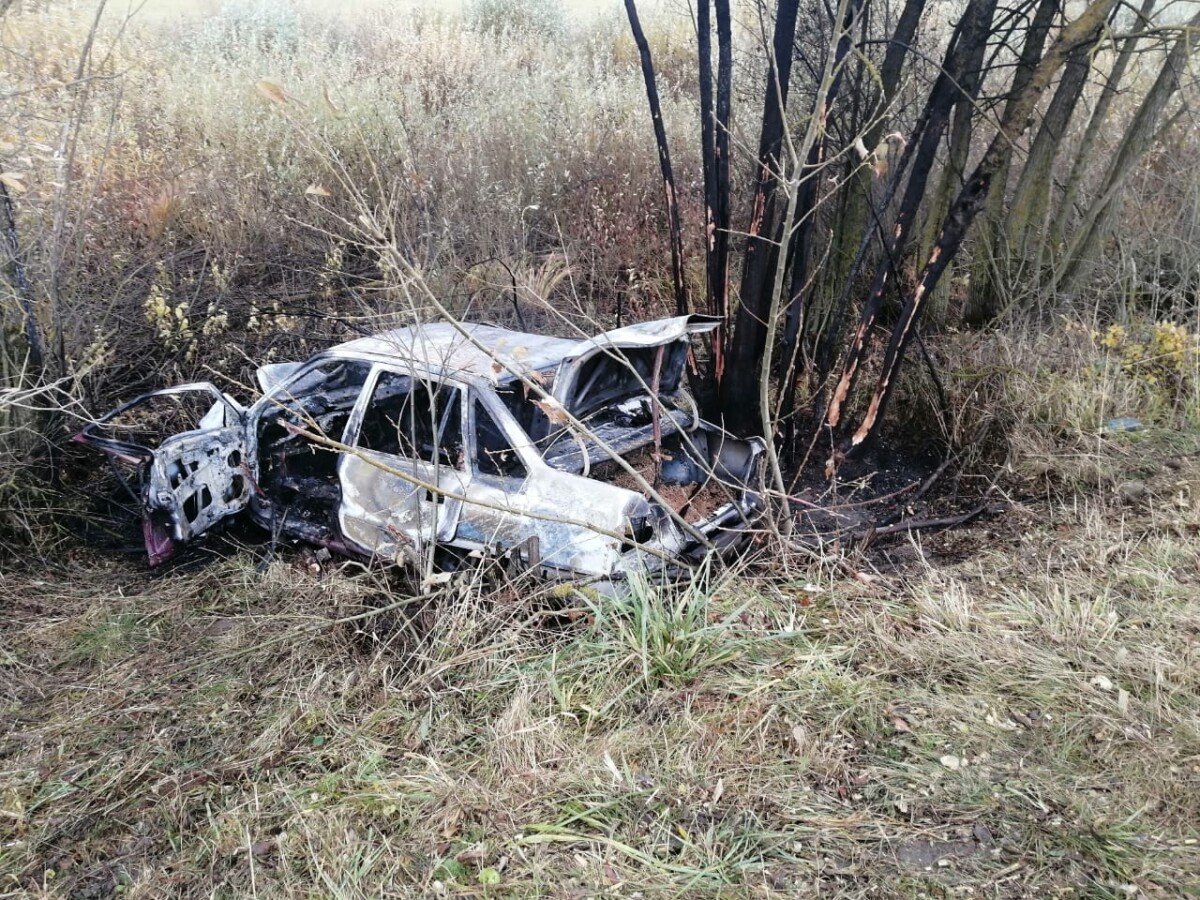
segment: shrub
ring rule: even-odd
[[[510,34],[557,38],[565,34],[566,26],[562,5],[554,0],[470,0],[466,7],[466,22],[471,29],[479,33],[499,36]]]

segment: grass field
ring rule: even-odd
[[[626,601],[593,602],[581,593],[467,577],[436,596],[415,599],[392,577],[243,549],[161,575],[75,546],[53,568],[4,576],[0,655],[6,730],[0,750],[0,896],[503,896],[1176,897],[1200,892],[1200,546],[1200,467],[1192,449],[1150,442],[1117,454],[1136,490],[1017,501],[1003,518],[857,555],[755,564],[681,590],[637,591]]]

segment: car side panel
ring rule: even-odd
[[[476,475],[470,487],[470,501],[464,507],[455,542],[467,546],[511,550],[536,537],[540,565],[552,569],[587,575],[611,575],[619,559],[628,509],[645,504],[640,497],[630,492],[542,466],[532,472],[519,492],[506,491],[500,481]]]

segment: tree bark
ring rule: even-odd
[[[1094,39],[1093,34],[1109,15],[1118,0],[1096,0],[1065,28],[1038,64],[1021,94],[1011,98],[997,134],[956,199],[913,291],[908,295],[885,352],[881,372],[864,417],[845,450],[852,452],[868,444],[876,438],[896,382],[896,377],[924,300],[934,288],[957,252],[972,221],[985,204],[992,181],[1011,154],[1010,142],[1026,130],[1028,118],[1060,67],[1077,47]]]
[[[701,115],[701,135],[705,212],[706,291],[707,308],[711,314],[726,319],[729,312],[728,266],[729,220],[729,123],[731,100],[732,56],[729,0],[715,0],[718,44],[718,68],[715,106],[712,67],[712,0],[699,0],[697,8],[698,60]],[[725,339],[727,329],[724,325],[712,334],[713,377],[718,386],[724,375]]]
[[[10,255],[10,268],[12,279],[22,310],[22,330],[24,334],[29,367],[35,378],[42,378],[45,366],[44,348],[35,310],[33,292],[25,270],[15,218],[15,211],[7,185],[0,183],[0,207],[4,220],[5,239]]]
[[[696,14],[699,100],[700,108],[702,170],[704,187],[706,271],[706,302],[711,314],[720,315],[716,287],[721,275],[715,270],[715,251],[717,192],[717,164],[715,131],[716,131],[711,47],[712,41],[711,0],[697,0]]]
[[[990,185],[984,213],[977,226],[975,236],[975,252],[971,267],[970,292],[963,316],[968,324],[980,325],[994,318],[999,301],[999,290],[993,277],[1000,262],[1001,250],[998,239],[1001,230],[1011,159],[1011,146],[1008,154],[995,174]],[[1038,0],[1038,4],[1021,52],[1005,106],[1003,118],[1007,120],[1009,110],[1022,95],[1042,55],[1050,29],[1059,10],[1060,0]]]
[[[768,70],[750,220],[744,254],[740,297],[728,359],[728,369],[721,385],[721,408],[726,425],[733,430],[747,432],[757,428],[761,420],[757,389],[766,336],[766,319],[770,305],[769,287],[778,229],[775,210],[778,164],[785,124],[784,120],[791,69],[799,0],[778,0]]]
[[[1061,80],[1047,109],[1025,162],[1007,217],[1006,242],[1017,264],[1027,272],[1037,271],[1040,266],[1051,196],[1054,164],[1091,70],[1091,50],[1101,33],[1098,27],[1089,42],[1079,45],[1068,57]]]
[[[1135,33],[1124,41],[1103,88],[1076,153],[1064,189],[1063,197],[1053,218],[1049,238],[1052,247],[1062,247],[1066,227],[1076,204],[1086,168],[1091,159],[1126,71],[1141,38],[1157,0],[1144,0],[1133,29]]]
[[[873,210],[874,169],[857,163],[850,180],[845,210],[834,227],[834,245],[831,252],[831,270],[834,274],[831,283],[840,294],[836,308],[823,315],[825,322],[816,351],[816,365],[818,380],[823,382],[832,369],[849,298],[870,245],[878,230]],[[888,120],[887,115],[898,93],[903,66],[924,11],[926,0],[906,0],[888,45],[879,73],[881,96],[877,120],[868,130],[863,143],[869,151],[876,149],[882,140]],[[886,238],[880,234],[882,244],[886,244]]]
[[[730,295],[729,290],[729,255],[731,212],[730,191],[730,129],[732,106],[732,38],[730,0],[714,0],[718,48],[715,143],[717,193],[714,223],[713,268],[718,277],[716,294],[717,312],[725,321],[714,339],[721,350],[717,372],[718,380],[723,376],[726,344],[729,336]]]
[[[672,275],[677,315],[685,315],[688,311],[688,301],[683,270],[682,234],[675,183],[661,110],[651,52],[638,16],[635,0],[625,0],[624,4],[634,39],[639,51],[641,66],[654,129],[664,187],[670,238]]]
[[[982,41],[970,53],[967,62],[967,70],[960,82],[962,95],[954,107],[947,162],[943,169],[935,194],[926,214],[926,224],[919,253],[923,257],[928,256],[936,239],[940,223],[948,212],[952,198],[963,183],[970,150],[972,127],[977,100],[982,82],[982,70],[986,45]],[[930,295],[928,316],[937,324],[944,323],[948,301],[948,286],[944,282]]]
[[[987,41],[997,0],[971,0],[956,27],[943,67],[930,92],[916,140],[905,153],[913,159],[912,168],[892,232],[888,237],[884,262],[879,265],[863,307],[858,325],[846,351],[841,375],[825,412],[825,423],[835,429],[841,422],[843,409],[867,354],[869,340],[882,306],[883,296],[893,272],[887,262],[901,257],[923,198],[938,146],[960,92],[959,84],[970,71],[970,62],[979,44]]]
[[[798,344],[806,311],[806,294],[810,291],[812,240],[819,198],[820,172],[825,160],[826,132],[822,129],[813,142],[801,173],[800,192],[791,224],[791,237],[788,244],[791,272],[786,322],[782,352],[785,380],[790,383],[794,381]],[[864,0],[852,0],[847,8],[846,19],[841,25],[842,34],[836,45],[832,78],[827,95],[817,100],[827,117],[837,102],[844,76],[844,63],[852,47],[851,31],[861,12]]]
[[[786,420],[784,443],[791,447],[795,436],[795,396],[800,371],[799,354],[809,296],[814,292],[815,273],[811,269],[812,241],[820,199],[821,171],[825,162],[826,129],[823,123],[815,133],[797,180],[797,194],[789,218],[791,235],[787,247],[790,281],[786,306],[786,319],[780,362],[783,399],[780,409]],[[849,0],[842,23],[833,23],[840,31],[840,38],[836,41],[827,92],[816,98],[813,115],[826,120],[837,102],[844,76],[845,62],[852,48],[852,31],[863,9],[864,0]]]
[[[1091,269],[1091,262],[1099,246],[1106,237],[1111,221],[1114,204],[1126,180],[1153,143],[1159,121],[1169,101],[1177,90],[1189,56],[1198,45],[1193,30],[1200,28],[1199,12],[1181,30],[1154,83],[1135,115],[1109,165],[1097,195],[1064,252],[1062,266],[1054,282],[1055,291],[1075,291]]]

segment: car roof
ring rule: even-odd
[[[420,326],[400,328],[352,340],[331,348],[326,354],[345,357],[367,357],[383,362],[412,361],[431,374],[505,381],[516,371],[542,370],[556,365],[590,342],[524,333],[489,325],[469,323],[454,325],[447,323],[433,323]],[[498,362],[501,372],[494,368]]]

